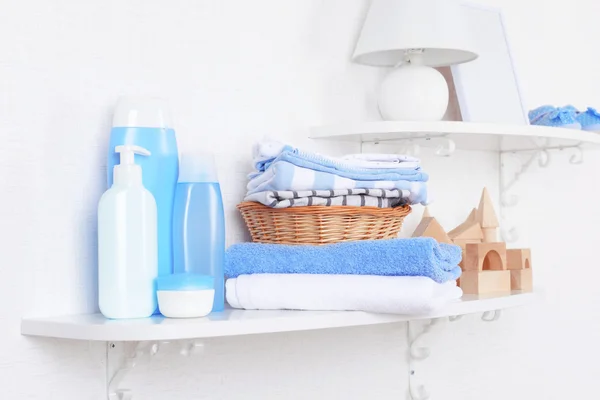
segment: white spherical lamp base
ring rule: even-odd
[[[407,63],[393,70],[384,80],[380,89],[379,98],[379,107],[381,115],[385,120],[400,121],[438,121],[442,119],[448,107],[449,97],[448,86],[445,79],[441,73],[435,69],[427,66],[411,64]]]

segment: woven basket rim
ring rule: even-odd
[[[307,206],[283,208],[272,208],[257,202],[243,202],[237,205],[238,210],[249,210],[261,212],[268,212],[286,214],[358,214],[368,214],[382,216],[397,216],[408,215],[412,210],[410,206],[406,205],[393,208],[384,208],[365,206]]]

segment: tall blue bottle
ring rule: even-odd
[[[157,208],[158,254],[158,276],[171,274],[173,270],[172,225],[172,215],[175,189],[178,177],[178,152],[175,134],[168,110],[168,105],[161,99],[124,97],[120,99],[114,112],[108,156],[108,187],[112,186],[114,165],[119,164],[119,155],[114,152],[115,147],[121,145],[136,145],[146,149],[152,154],[147,157],[135,156],[135,164],[142,166],[143,186],[150,191],[156,200]]]
[[[180,162],[180,172],[176,190],[173,217],[174,273],[186,272],[212,276],[214,279],[215,295],[212,312],[216,312],[224,310],[224,272],[225,228],[223,204],[215,167],[213,157],[206,154],[182,154]]]

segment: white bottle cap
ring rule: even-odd
[[[168,103],[162,99],[147,97],[121,97],[118,102],[114,112],[112,127],[139,127],[162,128],[172,128],[173,126],[169,109]]]
[[[178,182],[185,183],[203,182],[206,183],[218,183],[217,171],[213,153],[182,153],[179,157],[179,175]]]

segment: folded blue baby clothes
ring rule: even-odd
[[[350,179],[367,181],[376,180],[386,180],[393,181],[397,180],[418,181],[428,181],[428,175],[422,171],[418,163],[410,168],[366,168],[355,163],[344,160],[329,157],[314,153],[308,152],[288,146],[272,146],[272,148],[266,144],[258,144],[258,150],[256,146],[254,150],[255,158],[255,169],[260,173],[268,170],[270,166],[279,161],[285,161],[300,167],[333,174]],[[275,157],[268,157],[275,153],[279,149],[282,151]]]
[[[577,112],[577,118],[576,116],[577,121],[581,124],[583,130],[587,131],[596,132],[600,132],[600,114],[595,108],[590,107],[589,106],[585,112]]]
[[[274,191],[338,190],[343,189],[385,189],[390,190],[397,189],[410,192],[408,199],[409,204],[428,204],[427,183],[419,181],[397,180],[370,180],[364,181],[345,178],[338,175],[300,167],[285,161],[276,161],[266,171],[252,178],[247,186],[248,196],[259,192]]]
[[[233,245],[227,249],[225,260],[225,275],[229,278],[234,278],[240,275],[268,273],[269,274],[332,274],[355,275],[404,276],[423,276],[428,277],[439,283],[457,279],[462,272],[458,264],[461,259],[461,249],[457,245],[441,244],[431,238],[412,238],[410,239],[399,239],[347,242],[322,246],[245,243]]]
[[[549,105],[545,105],[531,111],[528,113],[531,125],[537,125],[553,127],[558,127],[574,129],[581,129],[581,124],[576,120],[577,111],[574,107],[569,105],[564,107],[557,108]]]

